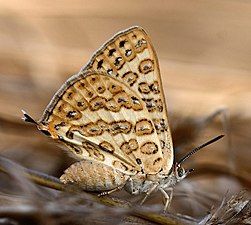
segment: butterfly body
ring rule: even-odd
[[[103,45],[93,56],[87,64],[81,69],[79,73],[69,78],[54,96],[46,108],[41,119],[37,122],[24,112],[25,120],[36,124],[43,133],[66,146],[69,151],[78,161],[67,169],[60,178],[63,183],[74,183],[88,191],[99,191],[106,194],[124,187],[129,193],[134,194],[146,193],[147,198],[153,191],[160,190],[166,199],[165,210],[169,202],[168,190],[187,175],[191,171],[186,171],[178,164],[173,164],[173,148],[171,134],[168,122],[167,109],[161,79],[157,56],[146,32],[141,27],[132,27],[117,34]]]
[[[101,163],[89,161],[81,161],[75,163],[65,170],[63,175],[59,179],[64,183],[74,183],[81,187],[83,190],[90,191],[99,191],[102,193],[106,194],[111,191],[124,188],[128,192],[131,194],[136,195],[160,190],[164,192],[168,189],[172,188],[175,184],[184,178],[185,174],[186,173],[182,173],[180,178],[174,171],[167,175],[162,174],[152,175],[147,175],[140,172],[134,175],[129,176],[109,166],[107,166]]]
[[[38,128],[44,133],[67,146],[73,156],[79,161],[68,168],[60,178],[63,183],[76,183],[86,190],[108,192],[123,187],[130,193],[134,194],[147,193],[170,186],[171,176],[173,169],[173,149],[171,135],[168,123],[167,111],[157,57],[147,33],[141,27],[132,27],[117,34],[103,45],[93,56],[87,65],[82,68],[79,73],[68,79],[51,100],[38,124]]]

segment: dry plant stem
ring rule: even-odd
[[[58,178],[36,171],[32,170],[22,167],[23,171],[23,175],[28,179],[40,185],[57,190],[73,193],[77,193],[83,190],[74,185],[66,185],[61,182]],[[181,223],[173,219],[166,216],[155,213],[143,211],[139,209],[129,210],[129,215],[141,218],[142,219],[159,224],[163,224],[178,225]],[[99,197],[97,195],[93,195],[89,193],[85,193],[88,195],[94,200],[104,205],[123,208],[128,209],[132,206],[130,203],[123,200],[118,199],[107,196]],[[12,166],[18,165],[20,168],[21,166],[3,157],[0,157],[0,171],[4,172],[4,173],[8,174],[8,169],[7,165]]]

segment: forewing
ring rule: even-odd
[[[117,34],[101,47],[91,59],[90,62],[80,71],[85,71],[90,69],[103,72],[115,78],[126,85],[137,94],[144,103],[148,111],[147,118],[153,122],[157,133],[158,133],[158,138],[151,141],[153,141],[160,144],[163,154],[164,159],[162,168],[164,173],[168,173],[172,166],[173,162],[173,146],[168,121],[167,111],[162,84],[157,56],[151,42],[149,37],[143,29],[139,27],[133,27]],[[149,169],[149,173],[154,172]]]
[[[49,131],[52,137],[65,143],[78,159],[96,160],[107,165],[112,166],[125,173],[130,174],[140,171],[146,174],[155,174],[161,171],[168,174],[173,162],[173,153],[171,137],[167,119],[167,114],[157,58],[148,36],[142,28],[135,27],[119,33],[106,43],[102,48],[98,50],[87,65],[81,70],[79,74],[72,77],[61,87],[47,107],[40,121],[40,129]]]

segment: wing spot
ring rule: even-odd
[[[143,38],[140,39],[136,42],[135,47],[139,53],[140,52],[143,51],[147,46],[147,41]]]
[[[89,98],[93,97],[94,93],[90,91],[87,93],[87,95]]]
[[[83,151],[79,148],[75,146],[72,146],[71,144],[72,149],[74,150],[76,154],[83,154]]]
[[[84,149],[88,152],[90,158],[93,158],[97,160],[103,161],[105,160],[105,156],[102,154],[101,154],[99,150],[91,144],[87,142],[82,142],[82,145]]]
[[[99,96],[96,96],[96,97],[92,99],[89,103],[90,107],[90,110],[95,111],[100,110],[98,109],[104,108],[107,100],[103,97]]]
[[[127,142],[122,143],[122,145],[120,147],[122,150],[124,152],[128,155],[132,153],[132,152],[137,150],[139,146],[137,140],[135,139],[131,139]]]
[[[66,123],[65,122],[61,122],[61,123],[55,125],[54,127],[57,131],[58,129],[59,131],[60,127],[66,126]]]
[[[116,94],[122,91],[122,87],[111,82],[108,87],[108,90],[111,92],[109,93]]]
[[[66,133],[66,137],[70,138],[68,139],[73,139],[74,134],[73,133],[72,131],[68,130]]]
[[[153,119],[153,122],[156,130],[159,135],[161,132],[164,132],[168,130],[168,126],[165,120],[163,119]]]
[[[161,156],[160,158],[159,156],[158,158],[154,160],[153,165],[159,164],[162,160]]]
[[[125,52],[125,56],[128,57],[132,55],[132,50],[130,49],[126,49]]]
[[[113,69],[108,69],[107,72],[110,76],[111,75],[113,74]]]
[[[142,119],[138,121],[137,120],[135,127],[135,131],[137,133],[135,134],[139,136],[152,134],[154,131],[154,129],[151,121],[146,119]]]
[[[110,125],[109,131],[113,136],[118,134],[121,133],[127,134],[128,133],[131,131],[132,125],[131,123],[125,120],[119,120],[121,121],[111,122]]]
[[[135,82],[136,82],[138,78],[138,74],[130,71],[129,71],[125,73],[124,73],[122,77],[122,78],[124,82],[130,84],[128,85],[133,86]]]
[[[105,92],[106,88],[103,86],[98,86],[97,91],[99,94],[103,94]]]
[[[146,94],[150,93],[150,89],[148,84],[146,82],[142,82],[140,83],[139,84],[138,89],[140,93]]]
[[[140,158],[136,158],[137,165],[138,163],[139,165],[143,163],[142,162]]]
[[[82,110],[84,110],[88,108],[88,102],[86,100],[82,99],[82,101],[78,101],[77,104],[78,107]]]
[[[165,142],[162,140],[160,140],[160,145],[163,150],[165,147]]]
[[[140,148],[141,153],[149,155],[154,154],[156,154],[158,151],[158,147],[155,143],[151,142],[147,142],[143,144]]]
[[[110,153],[114,153],[115,149],[113,146],[113,145],[106,141],[101,142],[99,145],[102,149],[103,147],[103,150],[109,152]]]
[[[126,40],[122,40],[121,42],[120,40],[119,47],[122,48],[123,48],[125,44],[127,41]]]
[[[116,66],[119,66],[121,61],[122,61],[122,57],[117,57],[114,62],[115,67]]]
[[[102,58],[97,64],[97,68],[98,70],[101,69],[104,61]]]
[[[76,117],[78,113],[75,111],[69,111],[66,115],[67,118],[75,118]]]
[[[158,82],[156,81],[154,81],[149,87],[154,94],[159,94],[160,92],[160,87]]]
[[[149,59],[145,59],[141,61],[139,65],[139,69],[138,67],[140,73],[147,74],[150,72],[152,72],[154,69],[154,64],[153,60]]]
[[[116,49],[110,49],[108,53],[108,56],[111,57],[112,56],[115,51],[116,53]]]

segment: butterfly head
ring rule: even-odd
[[[187,177],[190,173],[194,171],[194,169],[188,169],[188,170],[181,166],[181,164],[177,163],[176,162],[173,168],[173,173],[177,181],[178,182],[182,180]]]
[[[216,137],[205,143],[198,147],[194,149],[188,153],[182,158],[177,162],[174,164],[172,173],[175,178],[176,182],[178,182],[182,180],[186,177],[192,172],[195,170],[193,169],[184,169],[181,164],[191,156],[197,152],[201,149],[208,145],[213,143],[222,138],[225,135],[220,135]]]

